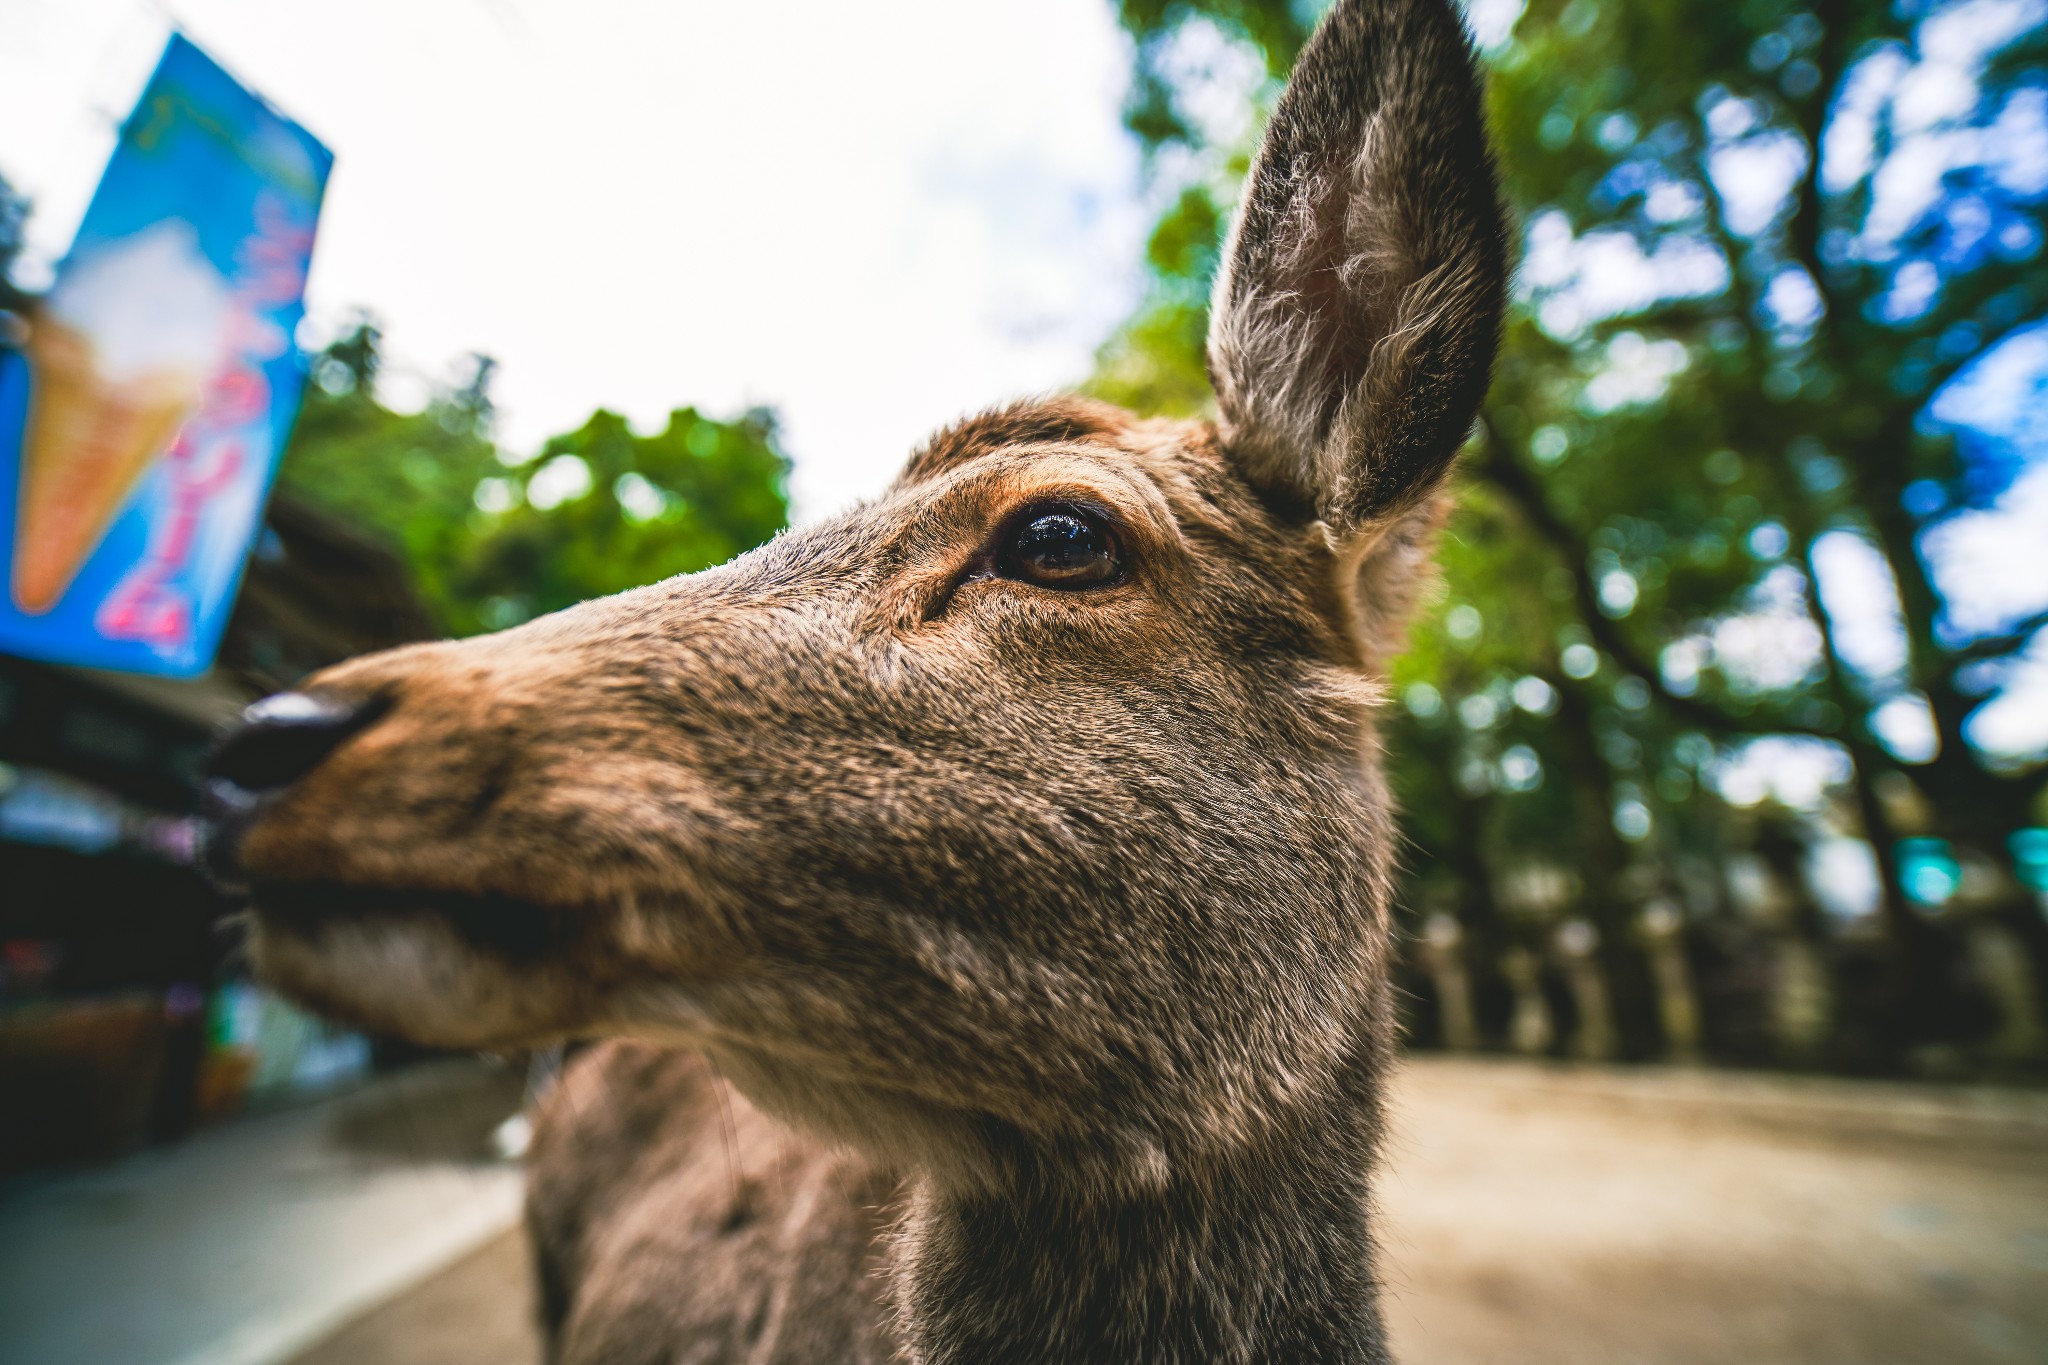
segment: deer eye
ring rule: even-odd
[[[1105,520],[1081,508],[1056,508],[1029,513],[1008,532],[998,560],[1002,575],[1041,586],[1060,589],[1083,588],[1107,583],[1120,576],[1122,564],[1116,541]]]

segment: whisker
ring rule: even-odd
[[[714,1093],[719,1106],[721,1134],[733,1190],[733,1203],[735,1215],[744,1209],[746,1203],[744,1173],[739,1157],[735,1122],[732,1114],[726,1081],[714,1060],[706,1054],[702,1058],[712,1074]]]

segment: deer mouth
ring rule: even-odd
[[[586,953],[588,917],[564,908],[499,894],[469,894],[436,889],[380,888],[302,881],[268,881],[251,887],[249,950],[259,978],[320,1013],[376,1034],[444,1047],[514,1047],[553,1041],[578,1029],[607,973]]]
[[[250,896],[252,913],[267,929],[316,942],[345,929],[356,931],[381,927],[402,931],[408,924],[430,923],[446,928],[467,945],[515,964],[538,962],[574,935],[572,911],[502,894],[474,894],[432,889],[369,887],[320,882],[266,881],[254,884]]]

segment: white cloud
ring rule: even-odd
[[[2037,636],[2032,648],[2004,670],[2003,690],[1970,714],[1963,726],[1964,736],[1975,749],[2010,761],[2048,754],[2048,637]]]
[[[1837,834],[1824,836],[1810,843],[1805,868],[1807,883],[1826,911],[1840,919],[1850,919],[1877,911],[1883,895],[1882,873],[1874,850],[1866,840]]]
[[[1663,236],[1647,254],[1632,233],[1597,230],[1575,238],[1566,215],[1554,209],[1535,213],[1528,226],[1524,256],[1517,275],[1519,288],[1536,300],[1539,320],[1553,336],[1570,337],[1592,322],[1637,311],[1663,299],[1712,296],[1725,288],[1730,277],[1721,253],[1694,236],[1679,234]]]
[[[1842,86],[1821,141],[1821,183],[1829,192],[1840,193],[1850,188],[1871,171],[1876,161],[1876,135],[1880,114],[1912,64],[1902,47],[1889,43],[1868,54],[1851,69]]]
[[[1761,233],[1789,204],[1791,194],[1805,170],[1807,153],[1803,144],[1789,133],[1775,133],[1748,137],[1712,151],[1710,162],[1712,177],[1724,203],[1728,226],[1735,232],[1749,237]],[[1724,101],[1720,108],[1730,107],[1735,101]]]
[[[1993,53],[2048,18],[2048,4],[2040,0],[1967,0],[1933,12],[1921,25],[1915,39],[1924,59],[1966,73],[1974,72]]]
[[[1264,59],[1256,48],[1232,37],[1207,18],[1198,16],[1173,28],[1158,59],[1159,70],[1173,88],[1175,110],[1197,131],[1199,140],[1213,147],[1234,148],[1249,140],[1257,110],[1256,98],[1268,77]]]
[[[899,0],[861,7],[816,0],[773,6],[630,3],[626,0],[502,0],[431,4],[377,0],[313,8],[240,0],[180,0],[177,13],[215,57],[326,140],[338,157],[308,295],[315,316],[335,323],[355,304],[383,315],[398,368],[442,377],[450,360],[474,349],[498,356],[505,439],[528,449],[605,405],[652,426],[675,404],[725,411],[768,401],[785,413],[801,511],[815,515],[880,486],[924,433],[965,410],[1085,377],[1094,347],[1132,303],[1144,229],[1136,150],[1120,125],[1128,45],[1100,0]],[[39,199],[36,246],[47,258],[67,240],[111,144],[113,125],[145,78],[166,29],[145,0],[15,0],[0,61],[0,169]]]
[[[1945,597],[1944,626],[1963,638],[2008,629],[2022,618],[2048,608],[2048,460],[2039,460],[2023,473],[1991,509],[1957,514],[1925,532],[1921,545]]]
[[[1924,763],[1936,758],[1940,749],[1939,733],[1931,710],[1925,698],[1916,692],[1891,698],[1872,712],[1869,721],[1871,731],[1894,756],[1907,763]]]
[[[1707,774],[1715,789],[1732,804],[1750,806],[1769,798],[1792,809],[1807,811],[1819,810],[1830,789],[1846,782],[1853,773],[1846,751],[1829,742],[1805,738],[1771,736],[1750,741],[1718,755]]]
[[[1784,691],[1816,676],[1822,663],[1822,639],[1804,607],[1805,580],[1800,571],[1782,564],[1767,573],[1747,597],[1746,611],[1714,621],[1711,630],[1713,659],[1739,689],[1753,693]]]
[[[1606,413],[1624,406],[1654,402],[1665,394],[1672,379],[1689,368],[1689,355],[1683,343],[1667,338],[1649,342],[1636,331],[1623,331],[1607,345],[1601,368],[1586,382],[1581,403],[1591,413]]]
[[[1907,638],[1892,569],[1874,545],[1858,533],[1832,530],[1815,539],[1812,554],[1821,600],[1830,617],[1837,647],[1845,661],[1867,682],[1882,683],[1901,675],[1908,662]]]
[[[1928,410],[1936,420],[1954,427],[1971,427],[2006,441],[2024,450],[2048,454],[2048,365],[2048,325],[2036,324],[2016,333],[1974,361],[1936,394]]]
[[[1504,48],[1513,37],[1514,30],[1526,7],[1526,0],[1464,0],[1465,19],[1476,46],[1483,52],[1494,53]]]

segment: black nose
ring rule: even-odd
[[[202,854],[203,864],[222,885],[232,888],[239,879],[237,851],[241,836],[265,803],[264,798],[305,776],[351,735],[375,720],[387,708],[380,700],[350,700],[285,691],[263,699],[246,708],[238,722],[219,739],[204,764],[206,814],[209,826]]]
[[[370,722],[381,708],[373,704],[285,691],[260,700],[245,709],[238,723],[220,739],[206,763],[206,775],[216,783],[225,783],[252,795],[284,787],[306,775],[347,738]]]

